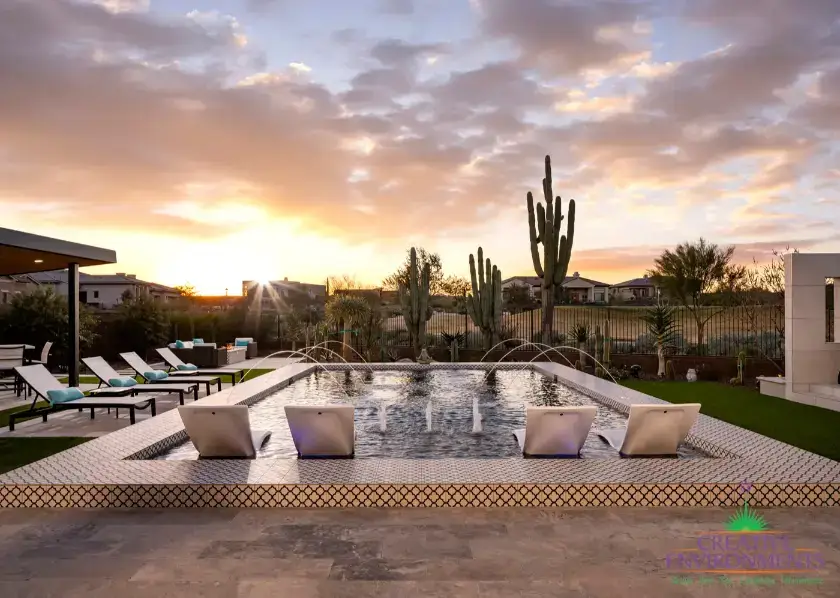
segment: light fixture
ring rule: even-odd
[[[34,260],[34,263],[39,263],[37,264],[43,263],[43,260],[41,259],[38,259]]]

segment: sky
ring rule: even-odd
[[[525,193],[541,200],[545,155],[551,155],[555,192],[566,215],[570,198],[576,201],[575,239],[569,272],[613,284],[642,275],[664,249],[702,236],[720,245],[736,244],[738,261],[766,260],[773,250],[789,246],[811,252],[840,250],[840,4],[833,0],[3,0],[0,21],[0,226],[115,249],[120,263],[87,270],[94,273],[125,272],[169,286],[191,282],[202,294],[238,293],[245,279],[321,282],[329,275],[349,274],[373,286],[395,269],[411,245],[440,253],[445,273],[468,276],[468,258],[480,245],[506,277],[532,274]]]

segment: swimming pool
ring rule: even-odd
[[[525,427],[525,406],[570,406],[595,405],[599,410],[580,456],[584,458],[619,458],[618,453],[596,436],[595,429],[624,427],[627,416],[605,406],[581,393],[531,370],[486,372],[482,370],[441,369],[424,371],[402,370],[328,372],[320,371],[298,381],[251,406],[249,411],[252,429],[271,430],[271,436],[258,453],[257,458],[286,458],[297,457],[284,411],[285,405],[355,404],[356,458],[398,458],[421,459],[446,458],[501,458],[522,456],[512,430]],[[187,441],[159,455],[156,459],[177,460],[198,459],[198,454],[191,442]],[[707,457],[704,453],[687,446],[680,446],[679,458]],[[480,431],[475,427],[473,403],[477,403],[481,422]],[[381,409],[385,409],[385,430],[381,425]]]

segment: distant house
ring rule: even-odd
[[[29,275],[4,275],[0,277],[0,305],[5,305],[11,302],[12,298],[16,295],[28,292],[40,285]]]
[[[614,285],[610,289],[610,296],[621,300],[628,301],[652,299],[656,297],[656,285],[646,276],[633,279]]]
[[[502,287],[503,293],[511,287],[516,286],[525,287],[528,291],[530,295],[536,299],[540,299],[540,292],[542,284],[542,280],[540,277],[532,276],[517,276],[502,280]]]
[[[567,290],[567,295],[573,302],[584,303],[601,303],[606,302],[608,296],[609,284],[597,281],[580,276],[579,272],[575,272],[572,276],[567,276],[564,280],[562,287]],[[542,286],[542,278],[534,276],[518,276],[506,279],[502,281],[503,292],[514,286],[523,286],[527,288],[530,295],[537,300],[541,299],[540,294]]]
[[[570,277],[566,277],[562,285],[566,292],[567,296],[572,302],[579,303],[603,303],[607,301],[608,297],[609,284],[597,281],[580,276],[577,271]]]
[[[121,303],[124,296],[128,293],[135,297],[142,295],[148,296],[157,301],[168,302],[177,299],[181,295],[176,289],[155,283],[140,280],[133,274],[120,273],[105,275],[95,275],[79,273],[79,301],[87,305],[104,309],[114,308]],[[67,296],[67,270],[36,273],[28,275],[41,285],[51,285],[57,294]]]
[[[251,309],[258,308],[264,312],[283,312],[296,307],[312,306],[323,307],[326,300],[326,284],[312,284],[289,280],[285,278],[281,281],[269,281],[265,282],[251,281],[242,281],[242,293]]]

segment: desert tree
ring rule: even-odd
[[[429,273],[430,295],[450,294],[447,289],[443,272],[442,262],[439,254],[429,252],[421,247],[416,249],[417,266],[420,272],[428,265]],[[405,259],[396,270],[382,281],[382,290],[398,290],[401,285],[405,288],[410,288],[411,248],[406,251]]]
[[[768,320],[776,342],[773,353],[777,354],[784,351],[785,317],[785,292],[784,255],[788,253],[798,253],[797,249],[786,247],[785,251],[773,250],[772,257],[768,263],[760,264],[754,257],[752,265],[745,269],[741,279],[732,291],[732,302],[737,306],[742,328],[748,333],[747,341],[751,348],[774,365],[782,374],[785,370],[768,354],[766,345],[761,342],[763,333],[767,330]]]
[[[682,243],[672,250],[665,250],[655,261],[654,268],[648,271],[648,277],[669,296],[675,299],[690,312],[696,324],[698,349],[702,350],[705,340],[705,325],[714,317],[726,309],[729,305],[720,303],[720,296],[731,294],[731,290],[736,288],[744,274],[744,268],[732,263],[735,246],[720,247],[700,237],[699,241]]]

